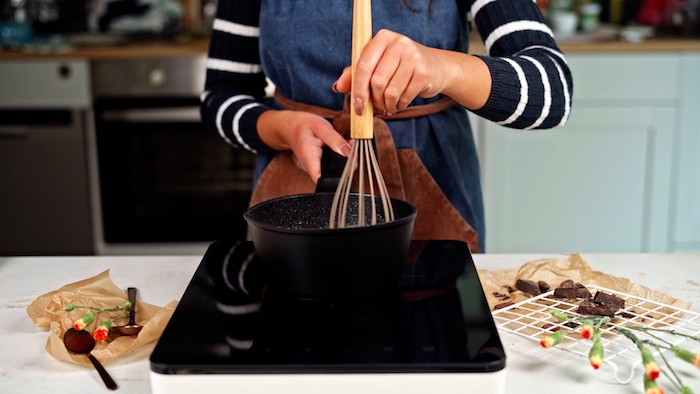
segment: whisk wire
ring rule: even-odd
[[[381,197],[382,204],[383,210],[385,217],[385,221],[391,221],[395,220],[393,205],[389,196],[388,190],[382,175],[374,150],[370,148],[369,150],[371,163],[372,163],[372,168],[376,169],[376,174],[377,184],[379,189],[379,193]]]
[[[330,222],[330,228],[341,228],[355,225],[360,226],[377,224],[380,217],[385,222],[394,220],[393,206],[390,199],[388,191],[384,182],[372,144],[372,139],[357,139],[353,141],[352,149],[342,173],[331,207]],[[348,215],[351,195],[351,191],[356,170],[359,171],[357,203],[357,221],[348,220]],[[380,198],[383,216],[378,215],[376,192]],[[366,195],[369,199],[371,215],[367,217],[365,210]],[[369,194],[365,194],[365,189],[369,189]]]

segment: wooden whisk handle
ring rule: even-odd
[[[357,63],[363,50],[372,37],[372,21],[371,0],[354,0],[353,13],[352,48],[352,61],[351,65],[353,82]],[[350,127],[350,134],[353,139],[373,139],[373,125],[374,109],[371,100],[367,102],[361,115],[356,115],[354,110],[352,110],[355,100],[354,89],[351,93]]]

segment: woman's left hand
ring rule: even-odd
[[[429,98],[441,93],[449,96],[469,109],[480,109],[486,102],[491,92],[491,77],[487,65],[479,58],[459,52],[442,50],[422,45],[403,35],[383,28],[369,41],[357,62],[354,81],[352,81],[351,67],[347,67],[333,86],[334,91],[347,93],[354,89],[355,102],[353,106],[356,113],[360,115],[366,104],[370,99],[378,116],[390,115],[404,109],[418,96]]]
[[[356,101],[353,105],[357,114],[361,113],[367,101],[371,98],[376,113],[380,115],[389,115],[406,108],[415,97],[419,95],[424,98],[433,97],[441,91],[442,74],[442,65],[431,49],[416,42],[405,36],[389,30],[383,29],[378,32],[365,47],[357,63],[354,83]],[[334,90],[341,92],[349,92],[351,88],[351,70],[348,66],[334,85]]]

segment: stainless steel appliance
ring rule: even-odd
[[[93,253],[93,245],[88,186],[87,128],[91,123],[89,91],[89,66],[86,60],[64,59],[60,60],[5,60],[0,63],[0,255],[81,255]]]
[[[95,226],[97,254],[139,253],[203,253],[210,242],[218,239],[245,238],[246,226],[241,214],[247,207],[250,196],[255,157],[252,153],[230,147],[217,135],[205,129],[200,121],[199,96],[203,90],[205,74],[205,55],[192,57],[152,59],[100,60],[91,63],[94,101],[96,166],[98,182],[93,190],[97,207]]]

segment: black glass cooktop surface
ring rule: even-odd
[[[266,286],[258,268],[252,243],[248,241],[219,241],[210,246],[150,358],[152,371],[163,374],[246,373],[420,372],[493,372],[505,368],[505,355],[467,245],[457,241],[413,241],[400,283],[394,290],[371,299],[344,303],[325,301],[296,300],[276,293],[273,288]]]

